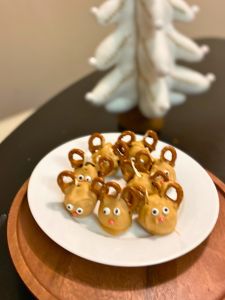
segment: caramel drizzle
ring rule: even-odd
[[[142,176],[138,170],[137,170],[135,166],[134,161],[135,160],[131,159],[131,164],[134,171],[137,176],[137,177],[141,178]]]

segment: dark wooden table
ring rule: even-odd
[[[6,218],[13,198],[20,187],[30,175],[34,167],[44,155],[57,146],[67,141],[94,131],[107,132],[118,131],[117,117],[106,112],[101,108],[93,107],[84,101],[84,95],[95,83],[102,75],[95,73],[74,84],[48,102],[12,133],[0,146],[0,212],[1,216],[0,225],[0,299],[29,299],[33,297],[18,276],[11,261],[8,250],[6,236]],[[188,101],[182,106],[173,108],[166,117],[165,127],[160,134],[160,139],[173,144],[195,158],[204,168],[208,169],[225,182],[225,81],[225,40],[210,39],[203,42],[210,45],[212,50],[205,61],[192,67],[204,73],[213,72],[217,75],[217,80],[212,89],[208,92],[199,96],[189,97]]]

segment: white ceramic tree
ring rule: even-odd
[[[179,65],[176,63],[177,59],[190,62],[197,62],[203,59],[210,49],[207,45],[198,46],[195,42],[178,32],[173,25],[174,20],[185,21],[192,21],[199,10],[198,6],[190,6],[183,0],[106,0],[99,8],[93,7],[92,12],[96,17],[99,23],[103,25],[107,25],[114,22],[117,25],[115,31],[107,37],[98,47],[94,57],[90,58],[90,63],[99,70],[106,70],[111,68],[110,72],[100,81],[92,91],[86,94],[86,99],[91,102],[97,105],[104,105],[107,110],[118,113],[127,111],[138,105],[140,110],[144,116],[149,118],[162,116],[168,111],[171,106],[183,103],[186,99],[186,94],[195,94],[207,91],[216,77],[212,74],[202,75],[200,73]]]

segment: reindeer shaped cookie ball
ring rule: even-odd
[[[121,193],[121,189],[120,185],[115,182],[107,182],[101,190],[100,203],[98,214],[98,218],[101,225],[104,230],[109,233],[113,235],[117,235],[122,233],[126,231],[130,227],[132,223],[132,215]],[[114,189],[112,194],[111,189]]]
[[[98,173],[97,169],[95,165],[89,162],[86,162],[85,164],[85,152],[80,149],[73,148],[70,152],[69,151],[68,157],[72,167],[74,168],[74,175],[78,182],[79,181],[85,181],[90,183],[92,182],[94,178],[98,177]]]
[[[103,176],[111,175],[117,171],[118,167],[119,156],[115,153],[114,145],[110,143],[106,143],[103,135],[99,133],[95,133],[90,136],[88,143],[89,147],[89,150],[92,154],[92,160],[98,169],[99,173],[99,176]],[[97,146],[95,143],[98,139],[100,143]]]
[[[124,131],[118,138],[118,142],[122,141],[126,143],[128,147],[127,146],[128,152],[123,154],[125,156],[130,159],[135,157],[136,154],[140,151],[145,150],[143,151],[148,151],[148,153],[152,152],[155,148],[158,141],[158,138],[157,133],[151,130],[148,130],[145,134],[142,140],[137,141],[136,138],[135,133],[131,131]]]
[[[153,163],[150,153],[149,153],[144,150],[139,150],[141,151],[137,152],[133,158],[134,159],[121,158],[120,161],[120,165],[121,171],[123,175],[124,180],[128,182],[129,181],[136,175],[138,176],[137,177],[142,177],[137,175],[139,174],[139,172],[146,173],[150,174],[149,173],[152,167]]]
[[[167,182],[162,185],[158,185],[159,192],[151,195],[145,194],[138,192],[139,196],[138,196],[136,192],[136,197],[140,197],[144,201],[144,205],[140,208],[139,212],[138,219],[137,219],[139,223],[145,230],[154,235],[165,235],[170,233],[174,231],[176,226],[177,220],[177,212],[181,202],[183,198],[183,192],[182,188],[178,183],[172,182]],[[176,193],[176,198],[172,199],[169,195],[170,189],[175,189]]]
[[[121,160],[121,164],[120,164],[124,179],[127,181],[127,187],[131,187],[143,193],[146,191],[150,195],[156,193],[156,186],[152,183],[156,181],[160,184],[164,182],[168,181],[168,177],[162,171],[158,170],[152,175],[150,175],[151,165],[152,167],[152,162],[150,154],[143,152],[140,156],[141,150],[135,156],[135,161],[125,159]],[[138,212],[141,203],[135,196],[132,200],[133,204],[132,206],[132,210]]]
[[[82,180],[84,181],[80,181],[76,177],[73,172],[69,171],[63,171],[58,175],[57,180],[59,186],[64,194],[64,205],[67,211],[74,217],[79,217],[77,218],[85,217],[91,214],[95,207],[101,186],[101,181],[103,185],[103,179],[102,181],[99,179],[97,184],[95,180],[90,184],[89,179],[88,181]]]
[[[151,169],[151,174],[153,174],[157,171],[159,170],[163,172],[168,176],[169,180],[175,181],[176,179],[176,174],[174,168],[177,155],[175,148],[171,146],[167,146],[162,149],[161,154],[159,159],[155,159]],[[166,153],[170,153],[171,157],[171,159],[166,158]]]

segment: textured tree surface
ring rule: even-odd
[[[203,59],[210,49],[207,45],[198,46],[197,44],[177,31],[173,24],[174,20],[185,21],[192,21],[199,9],[195,6],[190,6],[183,0],[107,0],[99,8],[93,7],[92,11],[100,24],[105,25],[113,23],[116,25],[115,31],[104,39],[95,52],[95,56],[90,59],[90,63],[100,70],[105,70],[112,68],[109,72],[96,86],[92,91],[86,94],[86,99],[91,102],[97,105],[105,105],[106,109],[112,112],[124,112],[129,110],[138,105],[140,110],[145,117],[160,117],[164,115],[172,105],[182,104],[186,99],[186,94],[200,93],[206,91],[210,87],[212,82],[216,77],[212,74],[203,75],[197,72],[176,64],[177,59],[189,62],[197,62]]]

